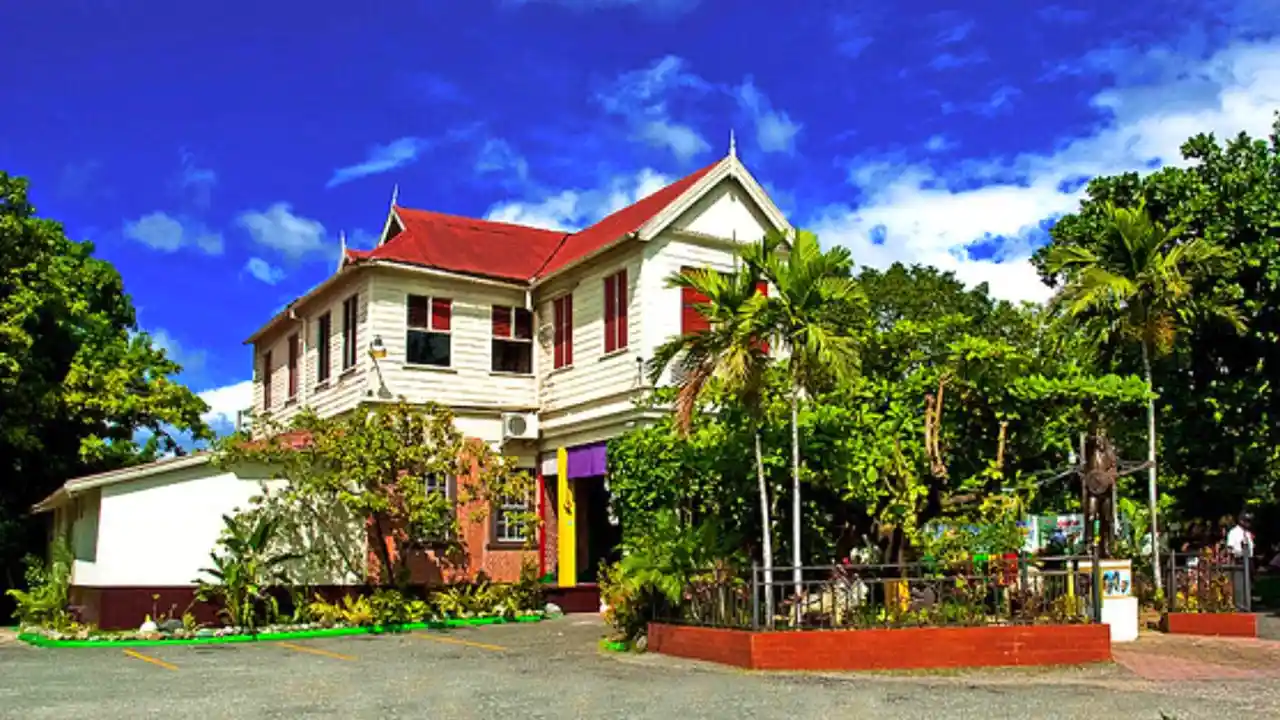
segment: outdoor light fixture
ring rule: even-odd
[[[387,351],[384,343],[380,335],[376,335],[370,345],[369,350],[370,357],[375,360],[384,359],[387,355]]]

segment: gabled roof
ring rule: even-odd
[[[723,161],[717,161],[611,214],[583,230],[569,233],[393,206],[392,211],[402,229],[371,251],[346,250],[347,263],[378,260],[416,265],[469,275],[526,282],[546,277],[623,240],[660,214]]]
[[[474,219],[394,206],[393,211],[402,223],[403,230],[382,245],[370,251],[347,250],[348,258],[358,262],[362,260],[382,260],[425,266],[458,273],[518,281],[528,281],[555,251],[565,237],[565,233],[505,223]]]

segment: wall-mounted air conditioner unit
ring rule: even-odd
[[[538,439],[538,419],[536,413],[503,413],[501,418],[504,440],[511,440],[515,439],[524,440]]]

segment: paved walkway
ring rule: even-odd
[[[1161,681],[1250,679],[1280,678],[1280,642],[1266,640],[1165,635],[1158,633],[1144,633],[1137,642],[1113,646],[1113,655],[1117,663],[1143,679]]]

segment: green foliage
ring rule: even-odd
[[[457,429],[449,409],[433,404],[414,408],[402,402],[324,420],[309,412],[297,415],[287,429],[272,425],[269,418],[261,423],[268,441],[236,436],[221,444],[218,462],[226,467],[248,464],[270,467],[276,478],[288,481],[284,490],[259,502],[286,526],[294,542],[293,551],[312,560],[308,574],[318,579],[338,573],[360,576],[361,560],[352,549],[362,547],[360,518],[372,518],[378,535],[391,541],[371,543],[379,557],[379,581],[402,588],[408,583],[408,561],[415,549],[429,545],[442,548],[442,559],[457,557],[463,549],[454,499],[427,490],[426,478],[466,477],[468,481],[459,483],[456,504],[487,508],[508,497],[530,496],[534,484],[528,474],[516,469],[513,460],[496,455],[484,443],[467,441]],[[526,537],[534,538],[538,517],[532,508],[512,520],[526,525]],[[486,520],[485,509],[471,513],[474,523]]]
[[[0,172],[0,479],[0,586],[17,582],[21,556],[45,545],[42,519],[29,516],[29,509],[71,477],[151,460],[161,452],[180,451],[174,435],[189,432],[198,440],[212,437],[200,416],[208,407],[194,393],[172,379],[182,368],[137,327],[135,311],[118,272],[109,262],[95,257],[92,243],[68,240],[60,223],[38,216],[27,198],[27,180]]]
[[[213,581],[198,579],[197,595],[201,600],[217,602],[222,606],[219,614],[231,625],[252,632],[262,624],[276,621],[280,614],[277,600],[271,593],[273,588],[288,584],[285,565],[297,556],[273,552],[271,543],[278,524],[274,518],[265,515],[235,516],[223,515],[224,529],[218,543],[219,550],[211,553],[212,567],[202,569]]]
[[[392,627],[417,622],[421,622],[429,617],[431,610],[430,604],[422,600],[407,597],[397,590],[384,588],[375,591],[369,598],[369,606],[372,623],[384,627]]]
[[[51,560],[47,563],[37,556],[28,556],[25,560],[25,579],[28,590],[10,589],[6,592],[16,601],[15,619],[24,627],[36,627],[58,631],[70,630],[74,623],[68,610],[71,575],[74,558],[68,544],[62,539],[51,545]]]
[[[373,625],[375,621],[375,613],[371,598],[363,596],[344,595],[339,602],[330,603],[321,596],[317,594],[315,598],[309,605],[309,614],[315,617],[317,621],[326,626],[344,625],[354,627],[364,627]]]

